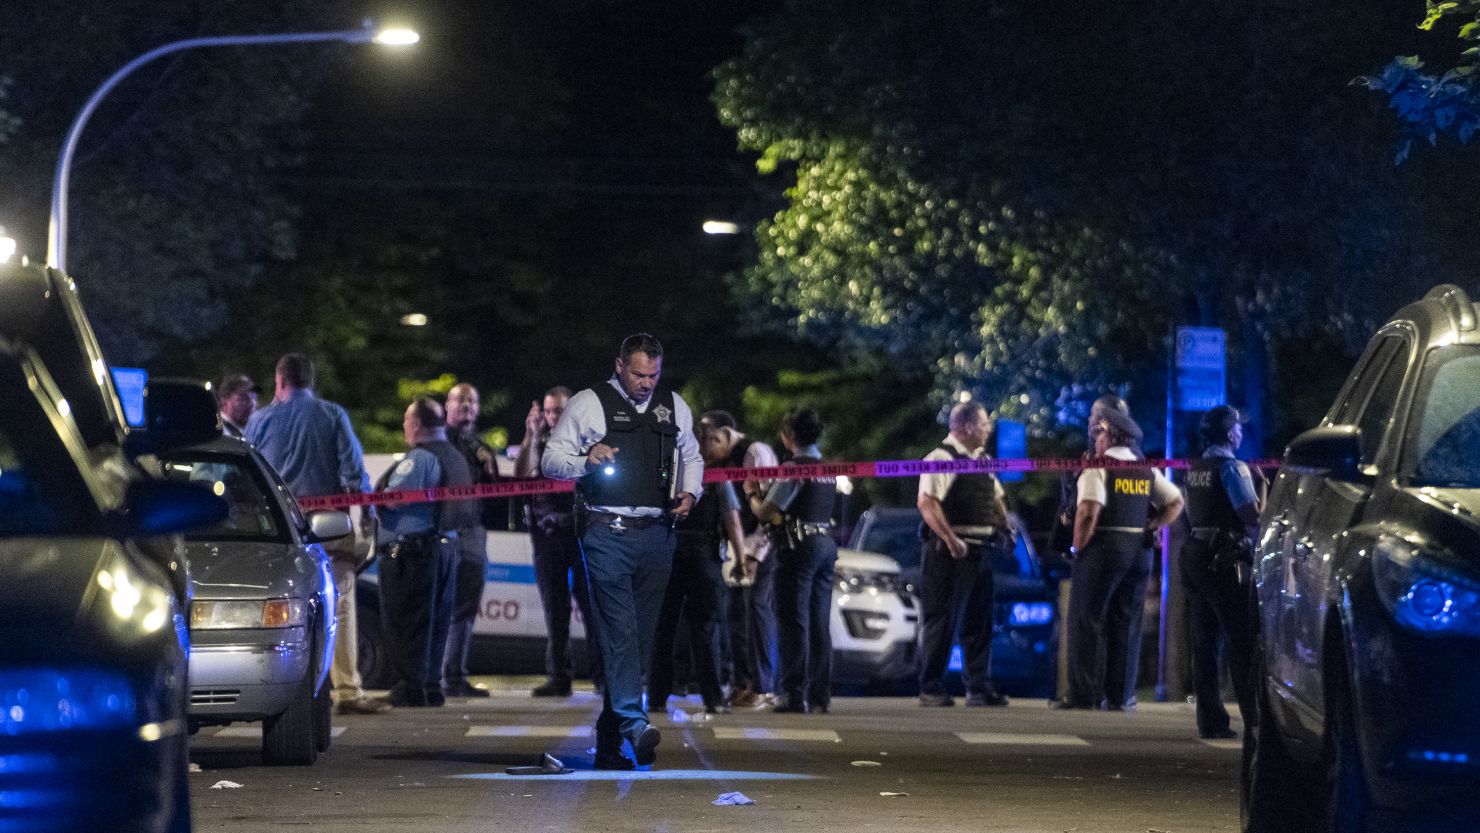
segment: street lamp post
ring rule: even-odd
[[[377,29],[367,21],[367,25],[359,29],[335,31],[203,37],[185,39],[165,44],[135,58],[104,81],[87,100],[69,127],[58,162],[53,188],[48,236],[48,265],[65,272],[66,267],[68,207],[68,192],[71,162],[84,127],[101,100],[120,82],[136,69],[166,55],[193,48],[231,46],[274,45],[321,42],[372,43],[390,46],[406,46],[419,42],[419,34],[409,29]]]

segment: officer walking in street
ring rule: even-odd
[[[1264,503],[1263,478],[1255,479],[1249,467],[1234,456],[1242,441],[1244,418],[1233,406],[1219,405],[1203,415],[1199,430],[1207,449],[1187,474],[1187,509],[1191,530],[1180,557],[1192,628],[1193,687],[1196,697],[1196,721],[1200,738],[1227,739],[1236,737],[1221,699],[1220,645],[1226,645],[1229,669],[1246,732],[1253,726],[1252,624],[1250,620],[1249,589],[1255,532]]]
[[[458,555],[453,577],[453,598],[445,657],[443,661],[442,683],[445,696],[470,697],[489,697],[489,691],[472,685],[468,678],[468,653],[484,587],[487,561],[487,529],[498,524],[503,501],[483,500],[475,502],[478,510],[474,524],[457,530]],[[497,453],[476,433],[476,421],[480,408],[479,392],[470,384],[460,382],[448,391],[446,408],[448,441],[463,455],[475,484],[498,482]]]
[[[397,679],[390,692],[391,704],[410,707],[441,706],[446,702],[440,679],[451,615],[454,573],[459,557],[459,531],[478,525],[477,501],[457,500],[386,505],[381,508],[381,521],[377,537],[383,629]],[[384,475],[376,491],[415,490],[472,485],[473,479],[463,454],[447,440],[445,409],[433,399],[421,395],[408,406],[403,418],[404,439],[411,450]]]
[[[827,713],[830,707],[832,660],[830,619],[837,547],[831,535],[831,519],[836,497],[835,478],[778,480],[765,494],[747,483],[747,501],[763,524],[779,520],[786,543],[778,555],[776,590],[780,664],[779,701],[774,711],[785,713]],[[815,410],[801,407],[788,413],[781,426],[781,441],[792,457],[787,466],[822,462],[818,443],[824,426]]]
[[[761,524],[747,502],[740,502],[741,543],[731,548],[725,579],[727,585],[726,614],[731,689],[729,703],[734,708],[768,708],[775,703],[777,626],[775,605],[776,545],[772,524]],[[731,413],[718,410],[706,412],[701,418],[701,438],[705,459],[712,465],[733,468],[767,468],[780,464],[772,446],[741,433]],[[744,485],[763,494],[772,485],[770,480],[752,480]]]
[[[546,477],[578,482],[578,498],[585,508],[581,545],[588,576],[604,670],[603,709],[596,725],[596,767],[603,769],[630,769],[634,765],[620,750],[623,738],[631,744],[637,766],[653,764],[661,734],[649,721],[643,702],[642,677],[650,662],[657,618],[671,568],[676,538],[671,524],[689,515],[701,493],[703,463],[693,431],[693,414],[679,395],[659,385],[663,364],[663,348],[655,337],[641,332],[622,341],[611,380],[573,395],[551,434],[541,464]]]
[[[1001,485],[995,475],[936,473],[921,476],[917,503],[928,531],[922,558],[922,608],[919,703],[923,706],[950,706],[955,704],[946,687],[945,677],[952,646],[958,635],[963,653],[967,706],[1006,706],[1009,700],[992,685],[990,670],[994,601],[993,557],[1000,547],[1012,548],[1014,542]],[[989,459],[984,447],[993,425],[983,405],[969,400],[953,407],[949,416],[949,433],[940,446],[925,457],[926,461]]]
[[[528,522],[531,538],[536,581],[546,625],[546,680],[531,691],[535,697],[568,697],[572,694],[573,664],[570,653],[570,636],[573,602],[579,606],[586,636],[586,652],[593,682],[600,688],[603,684],[600,655],[596,642],[596,619],[592,614],[587,575],[574,525],[573,495],[566,493],[547,493],[530,496]],[[564,412],[571,395],[569,388],[557,385],[546,392],[541,402],[533,402],[526,418],[525,430],[516,464],[516,477],[534,478],[541,476],[541,463],[551,432]]]
[[[315,366],[309,357],[300,353],[285,354],[276,365],[274,402],[252,413],[244,433],[285,481],[296,497],[369,492],[369,478],[364,466],[362,449],[343,407],[315,396]],[[354,535],[324,544],[330,557],[336,592],[337,636],[331,670],[335,711],[340,714],[379,714],[391,710],[386,701],[365,697],[358,667],[356,580],[362,561],[354,547]]]
[[[1068,629],[1069,683],[1067,696],[1050,704],[1057,708],[1097,708],[1108,694],[1111,707],[1124,707],[1129,652],[1139,648],[1129,644],[1133,608],[1142,604],[1151,551],[1145,545],[1146,532],[1163,528],[1179,515],[1184,505],[1180,491],[1155,468],[1087,468],[1077,482],[1078,504],[1073,527],[1071,613]],[[1104,409],[1090,428],[1096,458],[1134,462],[1139,458],[1131,446],[1140,429],[1127,414],[1115,408]]]

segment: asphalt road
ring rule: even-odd
[[[1237,830],[1237,742],[1197,740],[1189,705],[1144,703],[1135,713],[1054,712],[1041,701],[1015,701],[1007,709],[923,708],[900,698],[842,698],[828,715],[781,715],[746,710],[704,722],[658,717],[664,738],[653,770],[618,774],[591,770],[591,727],[600,699],[588,691],[557,702],[530,698],[525,680],[479,678],[496,693],[488,699],[454,700],[442,709],[401,709],[384,716],[337,718],[334,745],[311,767],[266,768],[259,765],[259,724],[203,729],[193,744],[192,801],[197,831],[268,832],[287,827],[353,833],[388,831],[683,831],[957,831],[1019,833],[1183,833]],[[575,771],[562,775],[510,777],[504,768],[535,763],[546,750]],[[756,802],[751,806],[712,806],[719,794],[738,791]],[[694,697],[685,711],[702,711]]]

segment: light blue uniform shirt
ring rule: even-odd
[[[436,503],[412,503],[379,507],[380,524],[377,535],[378,543],[390,543],[399,538],[434,531],[436,521]],[[393,468],[385,486],[386,491],[436,488],[442,484],[441,464],[435,455],[421,448],[412,448]]]
[[[332,495],[348,491],[369,492],[370,484],[364,465],[362,448],[352,429],[347,413],[337,404],[316,398],[310,390],[294,390],[286,400],[273,402],[251,414],[245,431],[247,440],[253,443],[289,486],[296,497]]]
[[[783,512],[787,511],[800,493],[802,487],[806,481],[797,479],[777,480],[766,495],[765,502],[769,502]],[[799,450],[793,457],[808,457],[822,460],[822,455],[817,445],[813,444]]]

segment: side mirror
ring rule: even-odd
[[[131,536],[151,536],[177,533],[221,522],[228,517],[228,505],[203,485],[156,480],[138,480],[129,485],[126,497],[126,511],[124,517],[124,531]]]
[[[144,430],[129,434],[127,449],[130,455],[155,454],[206,442],[220,435],[222,430],[216,400],[209,383],[194,379],[150,379],[144,393]]]
[[[353,534],[353,527],[351,519],[348,513],[341,511],[318,511],[310,514],[308,518],[310,527],[309,536],[310,542],[316,543],[334,540]]]
[[[1361,432],[1357,427],[1348,425],[1324,427],[1309,430],[1299,435],[1290,443],[1285,452],[1284,465],[1305,474],[1325,474],[1337,480],[1349,482],[1359,482],[1366,479],[1360,470],[1361,452]]]

